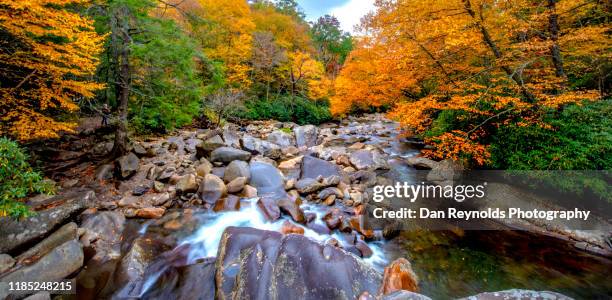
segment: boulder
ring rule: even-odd
[[[196,148],[196,154],[198,158],[204,157],[208,157],[211,153],[213,151],[217,149],[218,148],[225,146],[225,144],[223,140],[219,135],[214,135],[216,136],[211,137],[197,145]]]
[[[176,191],[180,193],[192,193],[197,191],[198,189],[198,184],[196,180],[196,176],[192,174],[188,174],[181,177],[176,184]]]
[[[295,222],[305,224],[306,220],[303,212],[296,200],[292,199],[288,197],[287,198],[281,199],[276,202],[278,206],[282,212],[290,216]]]
[[[218,200],[223,197],[227,195],[227,189],[222,179],[217,176],[212,174],[208,174],[200,184],[198,192],[202,200],[210,204],[214,204]]]
[[[280,233],[249,228],[228,227],[221,238],[218,255],[216,273],[217,299],[355,299],[364,292],[375,295],[382,277],[374,268],[352,255],[336,247],[320,244],[299,234],[284,235]]]
[[[389,294],[397,291],[404,290],[414,292],[418,292],[418,278],[412,269],[410,262],[403,258],[398,258],[385,268],[383,279],[380,289],[380,293],[383,295]]]
[[[78,238],[77,233],[77,226],[75,222],[71,222],[64,225],[54,232],[48,237],[33,247],[22,253],[16,257],[17,262],[21,263],[44,256],[45,255],[50,252],[57,247],[67,242]]]
[[[35,215],[20,220],[16,220],[12,218],[0,218],[0,237],[0,253],[10,253],[17,248],[26,244],[31,243],[44,237],[52,230],[56,228],[70,218],[77,215],[86,208],[94,203],[95,194],[92,190],[79,189],[52,197],[40,204],[48,208],[36,211]]]
[[[184,155],[185,153],[185,143],[182,136],[176,136],[174,137],[170,137],[167,139],[168,147],[169,150],[174,151],[179,155]]]
[[[298,191],[299,193],[304,194],[308,194],[316,192],[324,188],[323,184],[315,179],[311,178],[307,178],[299,180],[295,183],[295,187]]]
[[[424,157],[409,157],[404,160],[407,164],[414,167],[418,169],[432,169],[439,163],[437,162],[432,160]]]
[[[375,163],[373,157],[372,152],[368,150],[360,150],[353,152],[350,156],[350,161],[353,166],[358,170],[369,169],[374,167]]]
[[[211,161],[216,162],[229,163],[235,160],[249,161],[251,154],[245,151],[234,148],[228,147],[221,147],[214,150],[211,154]]]
[[[215,285],[214,281],[215,269],[215,262],[214,258],[207,258],[202,261],[195,264],[185,266],[181,265],[177,266],[175,264],[169,265],[151,286],[140,299],[215,299]]]
[[[304,228],[303,228],[299,226],[295,225],[288,221],[284,221],[281,228],[280,232],[284,234],[304,234]]]
[[[245,198],[253,198],[257,197],[258,193],[257,189],[249,185],[245,185],[242,191],[241,196]]]
[[[316,178],[320,176],[324,177],[335,176],[340,176],[340,169],[336,164],[320,159],[310,156],[304,156],[302,163],[302,168],[301,179],[308,178]]]
[[[228,193],[237,193],[243,190],[243,189],[247,182],[247,178],[245,177],[238,177],[228,183],[227,186]]]
[[[286,147],[295,146],[295,142],[293,136],[280,130],[275,130],[267,136],[267,141],[268,141],[279,146],[283,148]]]
[[[226,167],[223,178],[225,182],[230,182],[239,177],[245,177],[247,182],[251,177],[249,165],[246,161],[235,160],[237,161],[233,161]]]
[[[261,162],[250,162],[250,170],[251,176],[250,185],[256,188],[260,196],[268,194],[273,194],[279,197],[284,196],[285,194],[283,177],[279,170],[270,164]]]
[[[306,125],[302,126],[299,126],[292,129],[295,135],[297,147],[301,147],[303,146],[310,147],[315,146],[317,141],[318,135],[318,130],[316,126],[312,125]]]
[[[137,238],[132,242],[128,252],[123,257],[118,264],[114,276],[114,283],[120,287],[132,282],[142,279],[148,266],[163,253],[172,249],[172,245],[167,244],[164,240],[159,237],[148,234]]]
[[[13,281],[36,281],[40,282],[45,281],[54,281],[63,279],[79,269],[83,265],[84,257],[83,251],[79,242],[75,240],[71,240],[56,248],[32,264],[20,268],[0,278],[0,281],[4,282]],[[0,286],[0,299],[4,299],[9,293],[7,284]]]
[[[129,177],[138,171],[139,167],[139,158],[135,154],[130,152],[130,153],[119,158],[115,161],[117,173],[121,178],[125,179]]]
[[[266,157],[273,159],[278,159],[282,154],[281,148],[277,145],[270,142],[266,141],[247,135],[242,137],[242,144],[243,148],[255,155],[260,154]]]

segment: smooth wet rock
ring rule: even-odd
[[[218,200],[223,197],[227,195],[227,189],[222,179],[217,176],[212,174],[208,174],[200,184],[198,192],[202,200],[210,204],[214,204]]]
[[[574,300],[569,297],[559,293],[548,291],[538,291],[518,289],[511,289],[502,291],[481,293],[479,294],[459,299],[462,300],[504,300],[508,299],[527,300],[535,299],[538,300],[542,299],[551,300]]]
[[[79,242],[75,240],[71,240],[61,245],[42,257],[37,261],[30,265],[22,267],[0,278],[0,281],[6,282],[11,281],[54,281],[63,279],[77,270],[83,265],[84,257],[83,251]],[[4,299],[8,294],[8,290],[0,288],[0,299]]]
[[[243,190],[243,189],[247,182],[247,178],[245,177],[237,177],[228,183],[227,186],[228,193],[237,193]]]
[[[383,279],[380,290],[380,293],[384,295],[403,290],[414,292],[418,292],[418,278],[412,269],[410,262],[403,258],[398,258],[385,268]]]
[[[244,161],[237,160],[233,161],[226,167],[223,178],[225,182],[230,182],[238,177],[242,177],[246,178],[247,182],[251,177],[249,164]]]
[[[126,220],[124,215],[118,211],[104,211],[84,217],[80,227],[86,230],[82,237],[80,238],[82,242],[87,241],[87,243],[94,243],[95,247],[95,254],[93,259],[104,261],[111,259],[119,258],[121,254],[120,249],[122,238],[122,234],[125,226]]]
[[[117,266],[114,276],[115,276],[114,281],[117,286],[121,287],[129,283],[140,279],[144,276],[146,268],[160,255],[165,252],[172,249],[172,245],[169,245],[159,238],[145,235],[137,238],[132,242],[128,252],[123,257]]]
[[[299,226],[295,225],[288,221],[284,221],[286,222],[283,222],[280,232],[284,234],[304,234],[304,228],[303,228]]]
[[[130,152],[130,153],[121,157],[116,160],[116,167],[118,175],[122,178],[125,179],[129,177],[137,172],[139,168],[139,164],[140,160],[135,154]]]
[[[25,244],[34,242],[44,236],[71,217],[77,215],[95,202],[95,192],[85,189],[78,189],[64,194],[57,195],[45,201],[47,209],[37,211],[36,214],[25,219],[17,220],[10,218],[0,218],[0,253],[10,253],[17,248]]]
[[[308,147],[315,146],[317,141],[318,135],[318,128],[313,125],[306,125],[293,128],[293,131],[295,135],[297,147],[301,147],[304,146]]]
[[[268,196],[265,196],[258,199],[257,203],[257,207],[259,208],[261,212],[268,221],[275,221],[279,219],[281,215],[280,209],[277,203],[277,200],[273,198]]]
[[[234,195],[228,195],[228,196],[217,201],[212,209],[216,212],[227,211],[236,211],[240,210],[240,198]]]
[[[304,156],[302,163],[302,168],[301,179],[308,178],[316,178],[320,176],[324,177],[335,176],[340,176],[340,169],[336,164],[320,159],[310,156]]]
[[[290,216],[295,222],[305,224],[306,220],[304,214],[297,201],[289,198],[286,198],[278,200],[277,204],[281,211],[286,214]]]
[[[220,244],[216,270],[217,294],[220,299],[353,299],[365,292],[376,295],[382,276],[368,264],[348,253],[336,247],[322,245],[301,235],[295,234],[283,235],[279,233],[248,228],[228,227],[224,233]]]
[[[384,300],[432,300],[432,299],[426,296],[416,293],[408,291],[402,290],[401,291],[397,291],[383,296],[381,299]]]
[[[71,222],[64,225],[54,232],[51,235],[40,242],[33,247],[22,253],[16,257],[16,260],[21,263],[28,261],[35,260],[49,253],[54,249],[59,246],[67,242],[78,238],[77,233],[77,226],[75,222]]]
[[[140,299],[186,299],[203,300],[214,299],[215,295],[215,285],[214,281],[215,269],[215,262],[214,258],[208,258],[203,261],[191,265],[183,266],[171,266],[163,272],[163,274]]]
[[[280,130],[276,130],[274,131],[268,135],[267,140],[272,143],[280,146],[281,147],[286,147],[295,146],[295,142],[293,136]]]
[[[242,191],[241,196],[245,198],[253,198],[257,197],[258,193],[257,189],[249,185],[245,185]]]
[[[221,147],[214,150],[211,154],[211,161],[216,162],[229,163],[235,160],[247,161],[251,158],[251,153],[239,149],[228,147]]]

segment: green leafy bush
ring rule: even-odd
[[[6,138],[2,137],[0,140],[0,216],[22,217],[30,215],[31,213],[26,205],[20,202],[21,199],[35,193],[53,193],[53,186],[42,179],[40,173],[33,171],[31,167],[27,161],[28,157],[16,143]]]
[[[264,100],[253,100],[245,102],[245,109],[237,114],[238,117],[247,119],[256,120],[274,119],[279,121],[288,122],[294,122],[301,125],[308,124],[319,124],[331,120],[331,115],[329,109],[329,103],[325,101],[315,101],[298,97],[281,96],[268,101]]]

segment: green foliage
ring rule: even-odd
[[[214,78],[204,78],[204,74],[212,77],[218,75],[218,67],[212,66],[199,50],[195,42],[174,20],[156,17],[153,11],[158,3],[150,1],[116,0],[109,3],[108,12],[103,12],[96,16],[96,28],[101,33],[109,32],[112,25],[111,14],[127,9],[129,11],[130,25],[134,29],[130,31],[130,66],[132,70],[132,85],[130,93],[129,114],[131,125],[139,132],[164,132],[191,123],[194,117],[200,114],[202,101],[206,90],[204,83],[207,79],[212,85],[222,79]],[[117,73],[114,51],[118,48],[109,37],[98,73],[100,80],[107,83],[107,89],[100,96],[103,101],[115,105]]]
[[[27,206],[19,201],[21,199],[35,193],[46,193],[48,194],[53,192],[53,186],[42,179],[40,173],[33,171],[27,161],[28,157],[17,144],[17,143],[6,138],[2,137],[0,140],[0,216],[23,217],[31,214]]]
[[[602,198],[612,199],[612,189],[608,183],[611,177],[607,170],[612,170],[612,99],[602,101],[569,106],[559,112],[552,111],[544,117],[545,122],[552,125],[552,130],[536,126],[523,127],[519,126],[510,126],[500,129],[493,137],[491,141],[492,167],[499,169],[522,170],[601,170],[597,171],[552,172],[538,173],[533,180],[550,184],[563,191],[579,195],[590,193]]]
[[[242,118],[256,120],[274,119],[280,121],[287,122],[291,121],[301,125],[306,124],[319,124],[331,120],[331,115],[329,111],[329,104],[325,101],[314,101],[299,97],[282,96],[268,100],[252,100],[245,103],[246,109],[236,115]]]

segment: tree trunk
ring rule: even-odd
[[[115,135],[115,139],[112,153],[116,157],[122,156],[128,152],[128,113],[129,95],[131,87],[131,74],[129,62],[130,48],[129,50],[130,39],[128,35],[127,21],[128,15],[125,8],[122,8],[118,14],[114,14],[116,25],[113,35],[115,46],[119,48],[115,52],[117,56],[115,60],[118,65],[118,79],[115,84],[117,93],[118,107],[118,118]]]
[[[484,26],[481,21],[477,16],[471,5],[470,0],[463,0],[465,11],[471,16],[481,33],[484,42],[494,54],[495,58],[499,59],[502,58],[502,53],[493,40],[488,31]],[[519,75],[507,66],[501,66],[501,68],[520,88],[522,94],[529,102],[534,103],[536,99],[527,89],[523,83]]]
[[[559,36],[559,32],[558,15],[556,11],[556,0],[548,0],[549,20],[549,25],[550,37],[552,41],[552,45],[550,47],[552,61],[555,69],[555,73],[557,77],[565,77],[562,58],[560,48],[558,42]]]

